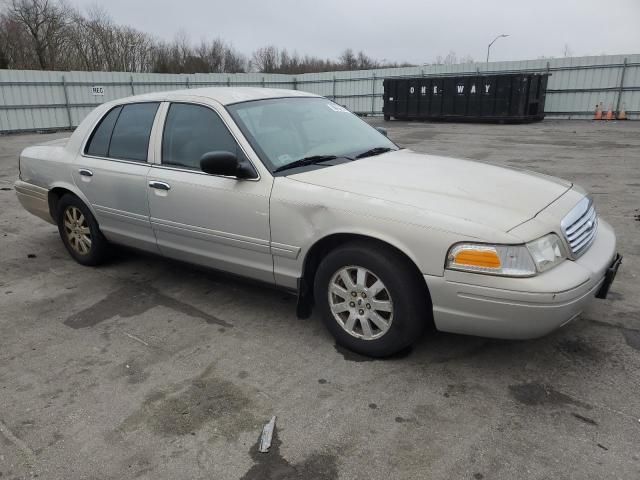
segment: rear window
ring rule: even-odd
[[[90,155],[106,157],[108,153],[109,143],[114,126],[122,107],[116,107],[111,110],[102,120],[93,133],[86,148],[85,153]]]
[[[122,107],[116,107],[107,114],[93,133],[86,150],[86,154],[112,158],[145,162],[147,157],[150,133],[159,103],[140,103],[138,104],[129,104]]]

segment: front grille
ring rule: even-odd
[[[574,257],[578,257],[585,252],[595,239],[598,221],[597,213],[592,201],[589,197],[584,197],[565,217],[561,223],[562,230],[569,246]]]

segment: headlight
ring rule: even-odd
[[[522,277],[532,276],[539,272],[545,271],[559,263],[566,258],[564,247],[556,234],[550,234],[526,244],[518,245],[496,245],[469,243],[462,243],[454,245],[449,251],[446,262],[446,268],[476,273],[482,273],[505,276]]]
[[[548,270],[568,257],[565,248],[560,239],[556,234],[549,234],[538,239],[528,243],[526,245],[536,265],[538,271],[541,272]]]

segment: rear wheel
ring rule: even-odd
[[[97,222],[86,205],[76,196],[68,194],[62,197],[58,203],[58,213],[57,217],[59,233],[64,244],[71,256],[80,264],[93,266],[102,263],[107,255],[108,245],[107,241],[100,231]]]
[[[376,357],[384,357],[394,354],[415,342],[423,332],[427,321],[427,299],[412,266],[407,259],[394,250],[368,242],[352,242],[331,252],[321,261],[316,274],[314,293],[316,303],[321,309],[323,321],[339,344],[361,354]]]

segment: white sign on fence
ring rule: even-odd
[[[92,85],[91,90],[92,95],[97,96],[104,96],[104,87],[102,86],[93,86]]]

